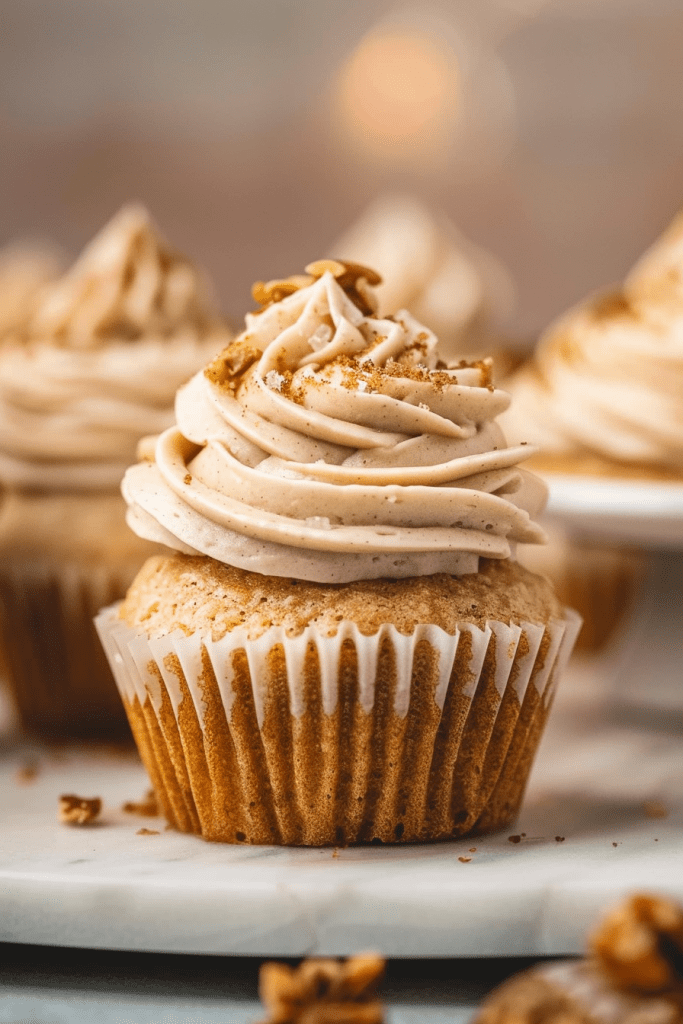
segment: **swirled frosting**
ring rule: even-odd
[[[198,271],[159,238],[146,212],[138,207],[126,207],[103,229],[66,274],[45,286],[28,322],[6,339],[0,349],[0,479],[13,486],[32,489],[88,490],[117,487],[142,435],[160,432],[173,422],[173,402],[177,388],[229,340]]]
[[[621,289],[593,297],[558,320],[539,341],[532,363],[511,379],[509,386],[515,400],[502,422],[509,437],[537,444],[544,452],[559,456],[591,454],[621,465],[648,466],[683,472],[683,218],[679,218],[633,269]]]
[[[369,284],[377,277],[362,267],[327,260],[308,267],[309,275],[255,287],[255,296],[266,305],[262,311],[247,316],[246,330],[207,367],[179,391],[176,403],[177,426],[166,430],[157,441],[153,461],[132,466],[122,482],[132,528],[142,536],[188,553],[201,553],[240,568],[323,583],[375,578],[475,572],[479,557],[507,558],[518,541],[537,542],[544,536],[531,518],[545,502],[545,489],[535,477],[517,467],[530,451],[522,446],[509,448],[494,418],[508,405],[508,397],[490,384],[491,361],[447,367],[439,363],[434,335],[403,310],[392,317],[377,317]]]
[[[491,338],[498,322],[511,311],[514,291],[509,274],[497,259],[468,240],[443,217],[435,217],[428,208],[410,195],[387,194],[374,201],[331,249],[332,255],[377,268],[383,279],[376,289],[380,316],[404,307],[438,336],[441,358],[454,358],[490,350]]]

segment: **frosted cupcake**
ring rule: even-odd
[[[540,340],[533,361],[508,383],[515,400],[504,421],[509,436],[534,443],[541,449],[533,464],[547,471],[622,478],[683,481],[683,216],[678,218],[631,272],[620,289],[590,298],[557,321]]]
[[[332,256],[377,268],[383,279],[376,289],[379,316],[405,308],[419,321],[429,327],[438,336],[440,354],[444,359],[490,353],[497,344],[501,323],[513,308],[514,290],[509,274],[497,259],[465,238],[444,216],[437,217],[423,204],[409,195],[387,194],[375,200],[341,238],[332,247]],[[496,362],[496,371],[499,375],[512,369],[511,357],[502,355]]]
[[[262,310],[247,317],[246,330],[177,394],[177,425],[159,436],[152,461],[130,468],[123,483],[131,524],[139,535],[178,551],[146,562],[123,603],[104,611],[97,622],[145,764],[171,825],[219,841],[313,845],[441,839],[505,825],[516,815],[560,671],[577,634],[576,616],[563,610],[546,582],[516,565],[512,557],[516,543],[543,539],[532,518],[545,501],[543,485],[518,466],[529,449],[508,446],[494,419],[509,399],[490,384],[491,362],[440,364],[434,335],[405,311],[379,318],[371,287],[378,277],[362,267],[323,259],[296,277],[254,287]]]
[[[146,213],[137,207],[122,209],[65,275],[43,286],[29,319],[6,338],[0,350],[0,478],[6,490],[0,516],[0,628],[10,683],[24,726],[45,735],[109,734],[126,727],[118,696],[90,620],[101,604],[123,594],[141,562],[154,548],[128,531],[118,485],[142,435],[158,432],[173,421],[174,391],[229,339],[197,271],[158,237]]]
[[[590,478],[683,484],[683,220],[680,216],[636,265],[619,289],[589,298],[553,324],[539,342],[533,360],[506,384],[514,399],[502,422],[508,438],[526,440],[540,448],[529,464],[552,480],[552,474],[574,474]],[[598,650],[627,620],[627,613],[644,575],[643,559],[633,552],[584,542],[579,546],[564,540],[541,557],[559,592],[568,596],[593,627],[582,634],[580,643],[590,650]],[[536,552],[522,553],[520,558],[533,569],[541,569]]]

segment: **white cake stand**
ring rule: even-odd
[[[647,570],[629,624],[612,652],[615,678],[615,698],[622,706],[664,714],[670,722],[683,720],[683,484],[612,480],[558,474],[545,477],[551,491],[547,511],[548,520],[562,526],[576,540],[629,544],[645,550],[648,556]]]

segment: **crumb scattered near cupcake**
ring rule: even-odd
[[[148,789],[143,800],[138,802],[132,801],[128,801],[123,804],[121,809],[126,813],[146,817],[157,817],[160,813],[159,806],[153,789]]]
[[[136,835],[145,836],[155,836],[161,833],[157,830],[151,830],[144,827],[137,830]]]
[[[61,823],[80,826],[89,825],[98,820],[102,807],[102,801],[100,797],[90,798],[85,798],[72,794],[59,796],[58,819]]]
[[[646,817],[653,819],[663,819],[669,817],[669,810],[663,802],[659,800],[649,800],[644,803],[643,807]]]
[[[385,1020],[384,1009],[376,994],[377,986],[384,972],[385,960],[376,954],[359,954],[344,961],[314,958],[304,960],[295,968],[276,962],[263,963],[260,971],[259,994],[268,1015],[261,1024],[382,1024]]]
[[[16,784],[25,785],[33,783],[40,773],[40,766],[38,760],[26,760],[16,771],[14,776]]]
[[[640,894],[633,896],[608,912],[589,937],[587,956],[582,959],[547,962],[514,976],[496,989],[485,999],[472,1024],[681,1024],[683,1017],[683,907],[663,897]]]

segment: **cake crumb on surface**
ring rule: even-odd
[[[669,811],[665,804],[659,800],[649,800],[644,803],[643,807],[646,817],[653,819],[660,819],[667,818],[669,814]]]
[[[522,836],[520,835],[512,835],[508,837],[508,842],[512,843],[513,844],[518,844],[521,842]]]
[[[29,760],[20,766],[15,773],[15,780],[19,785],[29,784],[35,781],[40,771],[40,766],[37,760]]]
[[[153,789],[149,789],[145,795],[144,799],[139,802],[129,801],[124,803],[121,809],[126,813],[147,817],[156,817],[160,814],[158,803]]]
[[[136,835],[158,835],[161,833],[157,830],[151,830],[144,827],[137,830]]]
[[[471,862],[472,858],[470,857],[459,856],[458,858],[459,862],[463,863],[467,863]]]
[[[99,816],[102,806],[102,801],[100,797],[90,798],[83,798],[73,794],[59,796],[58,818],[60,822],[79,826],[92,824]]]

